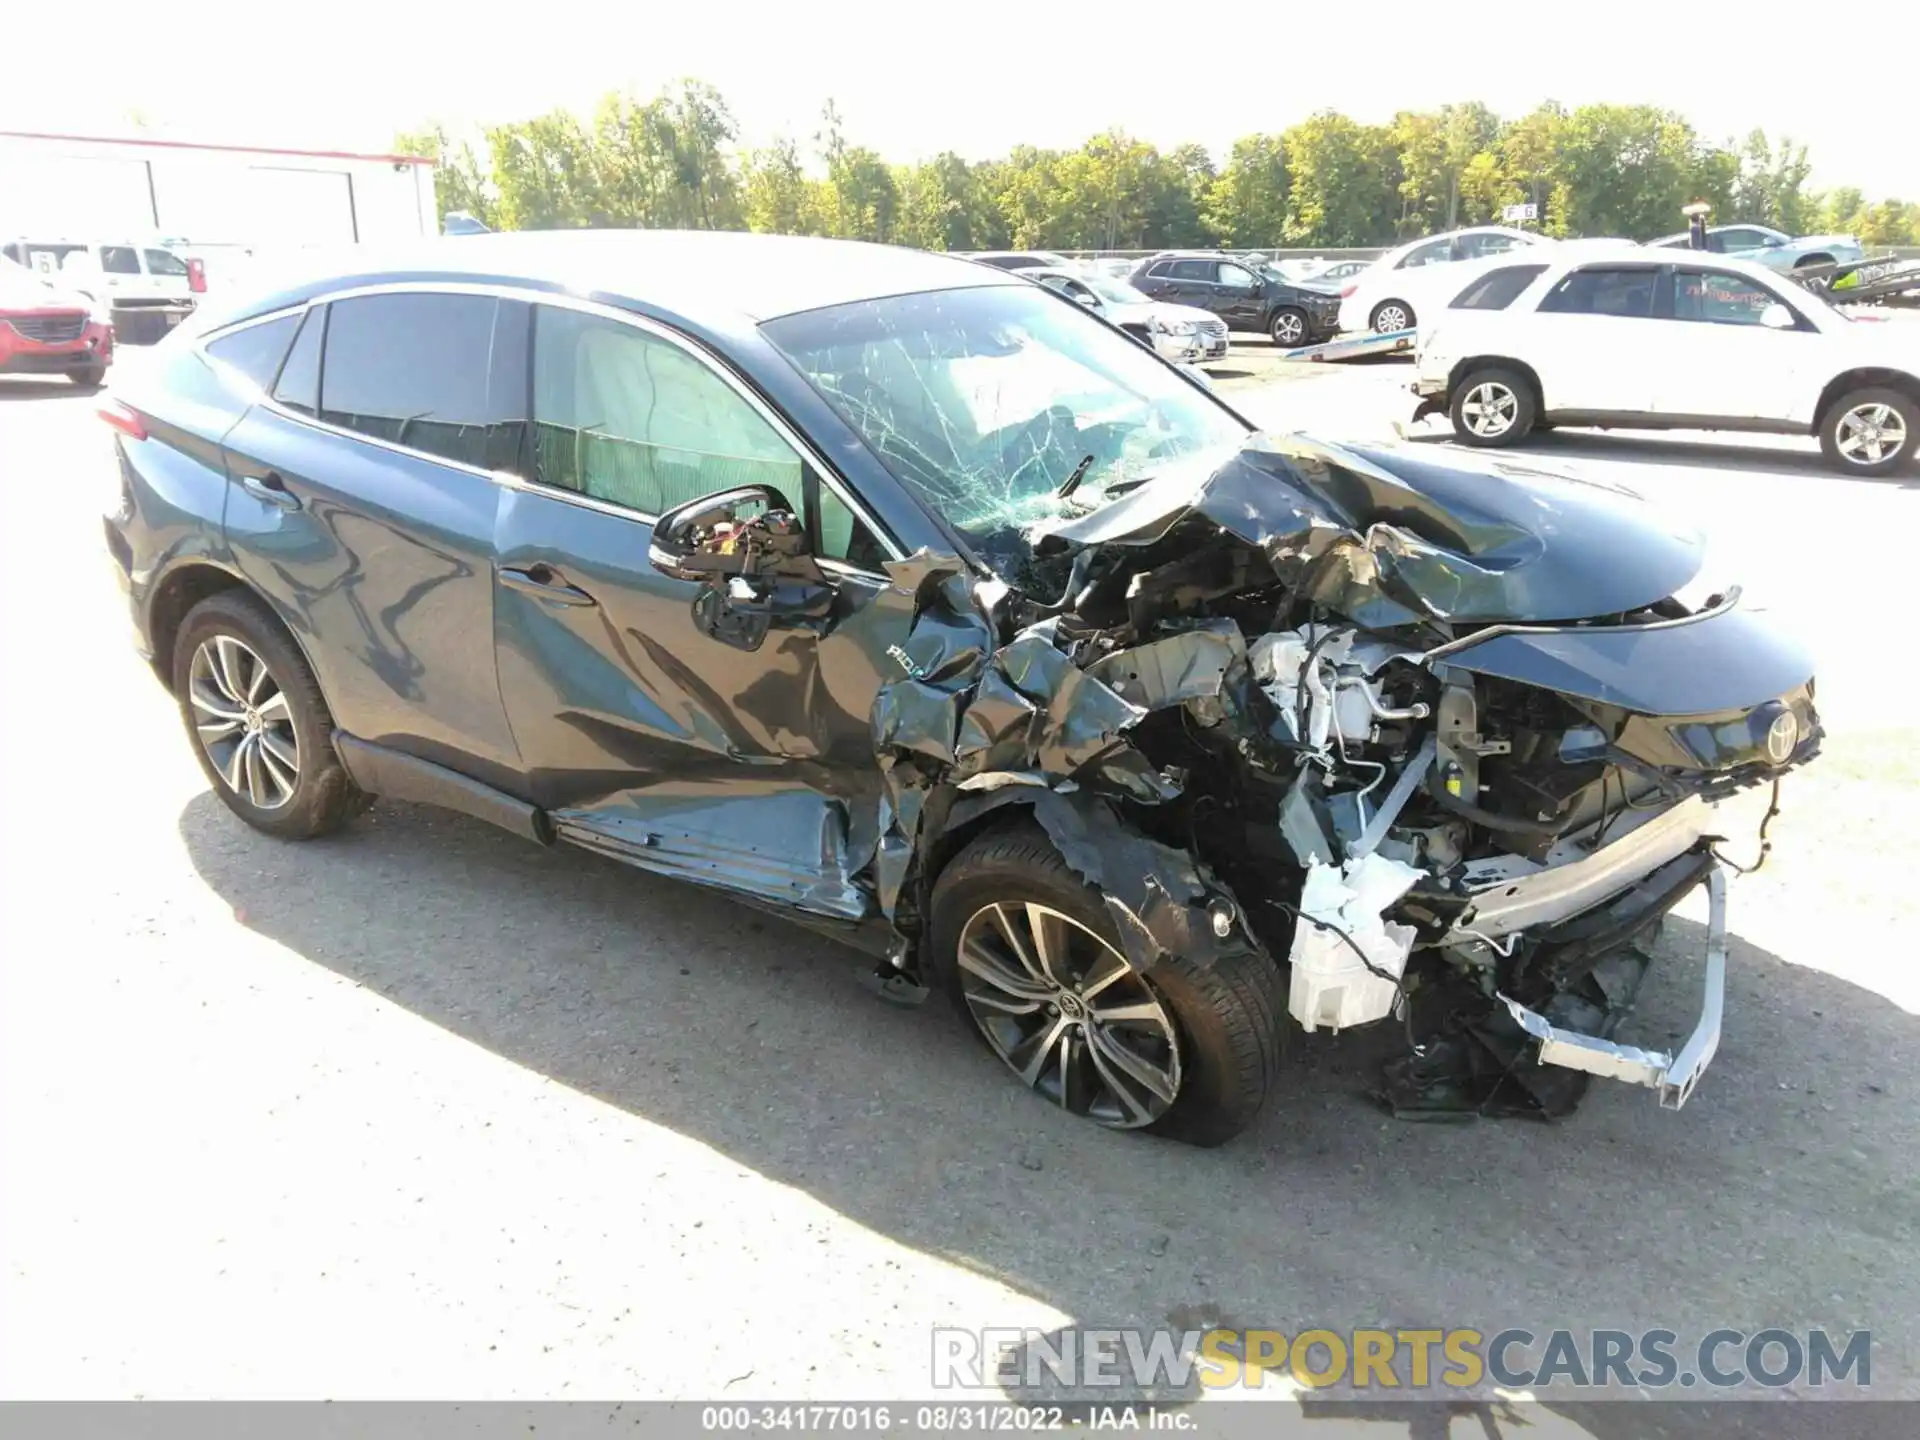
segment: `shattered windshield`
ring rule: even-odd
[[[1175,457],[1239,445],[1249,431],[1230,413],[1130,338],[1032,286],[1012,285],[946,290],[854,303],[772,320],[762,330],[899,480],[986,555],[1018,553],[1055,521],[1085,513],[1116,493],[1150,478]]]

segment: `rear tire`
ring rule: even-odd
[[[1487,449],[1515,445],[1528,436],[1534,425],[1537,408],[1531,384],[1515,371],[1499,367],[1482,367],[1469,372],[1453,389],[1449,411],[1456,436],[1466,444]]]
[[[1369,319],[1373,333],[1382,334],[1413,328],[1417,323],[1413,307],[1405,301],[1391,299],[1380,303],[1374,309]]]
[[[306,660],[278,620],[260,599],[243,590],[228,590],[203,600],[186,615],[176,639],[172,670],[173,686],[191,745],[216,794],[237,815],[258,831],[284,839],[310,839],[338,830],[371,801],[352,781],[333,748],[333,719]]]
[[[1024,1083],[1068,1110],[1114,1128],[1135,1129],[1201,1146],[1219,1145],[1243,1130],[1260,1111],[1278,1075],[1283,982],[1274,961],[1249,948],[1204,967],[1169,955],[1144,976],[1125,965],[1118,937],[1100,897],[1077,878],[1038,825],[1025,820],[991,829],[966,845],[942,871],[931,898],[928,971],[990,1051],[1018,1073],[1028,1057],[1043,1057],[1045,1065]],[[1133,1087],[1131,1106],[1106,1079],[1116,1067],[1090,1052],[1111,1056],[1115,1032],[1096,1022],[1102,1011],[1114,1009],[1117,996],[1127,1011],[1161,1018],[1120,1020],[1127,1055],[1172,1083],[1170,1098]],[[1008,926],[1030,956],[1055,956],[1056,965],[1022,969]],[[1023,1036],[1043,1037],[1064,1026],[1061,1048],[1021,1042]],[[1004,985],[982,978],[997,965]],[[1038,912],[1040,929],[1020,928]],[[968,944],[968,964],[959,961],[963,936]]]
[[[1920,403],[1904,392],[1884,387],[1868,387],[1843,394],[1821,418],[1819,436],[1823,453],[1831,465],[1849,475],[1876,476],[1891,473],[1912,459],[1920,435]]]

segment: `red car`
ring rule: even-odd
[[[0,255],[0,374],[64,374],[79,385],[100,385],[112,360],[113,340],[111,327],[96,317],[87,299],[60,291],[28,269]]]

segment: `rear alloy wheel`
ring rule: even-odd
[[[243,793],[254,808],[263,812],[279,810],[293,798],[300,776],[299,743],[287,697],[264,660],[237,637],[218,633],[197,646],[189,663],[188,704],[194,714],[196,734],[223,783],[235,793]]]
[[[1295,308],[1283,308],[1275,312],[1270,319],[1269,332],[1274,344],[1283,348],[1293,348],[1307,343],[1308,323],[1305,313]]]
[[[942,987],[988,1048],[1030,1089],[1072,1114],[1114,1129],[1136,1129],[1200,1145],[1218,1145],[1244,1129],[1257,1114],[1277,1076],[1284,983],[1279,966],[1252,946],[1219,954],[1207,966],[1166,954],[1144,974],[1126,957],[1103,900],[1069,868],[1042,829],[1024,820],[992,828],[969,842],[943,868],[931,897],[926,955],[930,980]]]
[[[1821,424],[1820,437],[1823,452],[1831,463],[1849,474],[1878,475],[1892,472],[1913,456],[1920,433],[1920,407],[1911,396],[1893,389],[1876,387],[1849,392],[1830,407]]]
[[[285,839],[309,839],[340,828],[369,801],[340,763],[332,741],[333,721],[305,658],[278,621],[259,599],[242,590],[229,590],[204,600],[186,615],[175,643],[173,682],[183,720],[204,772],[222,801],[253,828]]]
[[[1371,323],[1374,333],[1384,334],[1413,328],[1415,321],[1413,308],[1404,301],[1390,300],[1379,304],[1372,313]]]
[[[1456,435],[1465,443],[1480,447],[1501,447],[1517,443],[1532,430],[1536,410],[1530,385],[1520,376],[1504,369],[1490,368],[1470,372],[1454,388],[1449,412]]]

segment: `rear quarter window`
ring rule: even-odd
[[[209,354],[224,365],[242,374],[263,390],[271,391],[303,318],[302,314],[296,313],[258,323],[213,339],[204,346]]]

